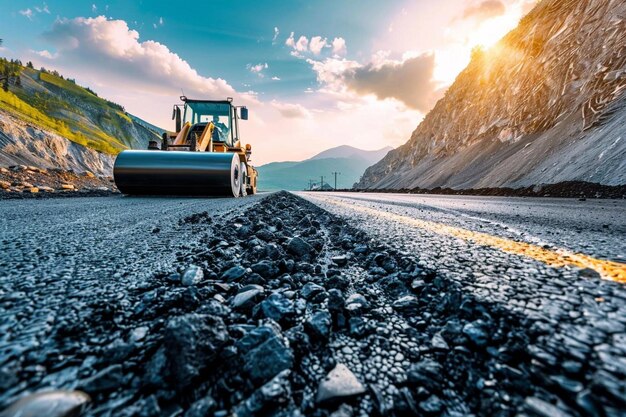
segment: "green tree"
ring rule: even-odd
[[[34,69],[33,63],[30,61],[27,62],[27,67],[31,69]]]

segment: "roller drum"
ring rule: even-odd
[[[233,153],[219,153],[180,151],[134,151],[122,151],[116,158],[113,171],[115,183],[120,192],[130,195],[215,195],[235,197],[239,196],[241,185],[240,163],[238,155]]]

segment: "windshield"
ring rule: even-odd
[[[189,102],[185,104],[184,113],[184,122],[190,122],[193,126],[197,123],[204,123],[213,122],[216,129],[214,141],[215,140],[231,143],[230,109],[230,105],[225,103]]]

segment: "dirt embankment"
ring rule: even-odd
[[[498,187],[490,188],[462,189],[444,188],[440,187],[429,189],[416,187],[411,189],[402,188],[400,189],[342,189],[337,191],[352,192],[393,193],[425,194],[458,195],[495,196],[520,197],[546,197],[569,198],[591,198],[614,199],[622,199],[626,198],[626,185],[612,186],[581,181],[569,181],[553,184],[537,185],[526,187],[516,188]]]
[[[47,169],[22,165],[16,165],[9,167],[0,167],[0,199],[25,198],[33,198],[110,195],[118,192],[111,177],[99,177],[89,171],[79,174],[72,171],[57,169]]]

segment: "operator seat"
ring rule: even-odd
[[[181,130],[176,137],[175,141],[174,141],[173,145],[185,145],[189,131],[191,127],[191,123],[189,122],[185,122],[185,123]]]
[[[212,145],[212,138],[215,126],[212,122],[207,123],[200,136],[198,140],[197,150],[202,152],[208,149],[210,150]]]

